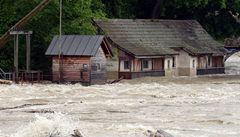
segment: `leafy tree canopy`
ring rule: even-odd
[[[63,34],[95,34],[96,30],[91,23],[91,18],[143,18],[147,19],[151,18],[172,19],[197,19],[209,33],[215,38],[222,41],[226,38],[240,35],[239,17],[240,9],[240,0],[63,0]],[[59,21],[59,0],[52,0],[52,2],[26,26],[26,29],[33,30],[34,33],[32,37],[32,68],[35,69],[50,70],[51,63],[49,63],[47,58],[44,53],[51,40],[54,35],[58,35]],[[0,35],[2,35],[12,26],[25,15],[33,9],[42,0],[0,0]],[[9,70],[13,64],[13,42],[10,41],[6,47],[0,50],[0,69]],[[20,68],[25,69],[25,41],[23,37],[21,37],[20,44]]]

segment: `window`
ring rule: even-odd
[[[148,67],[149,69],[149,61],[147,60],[143,60],[143,68],[147,69]]]
[[[173,68],[176,67],[175,64],[175,57],[173,57],[173,62],[172,66]]]
[[[212,65],[211,64],[211,56],[208,56],[208,66]]]
[[[100,63],[93,63],[92,65],[92,69],[93,71],[97,71],[101,70]]]
[[[192,68],[195,68],[195,60],[192,60]]]
[[[168,67],[169,70],[170,68],[170,60],[167,61]]]
[[[124,69],[130,69],[130,65],[129,61],[124,61]]]

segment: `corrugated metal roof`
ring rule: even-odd
[[[48,55],[58,55],[60,50],[59,46],[61,41],[61,46],[62,55],[77,56],[95,56],[103,40],[104,36],[99,35],[95,36],[83,35],[63,35],[62,37],[61,35],[61,40],[59,36],[55,36],[52,41],[47,50],[45,54]]]
[[[101,20],[93,20],[106,34],[112,41],[120,47],[135,55],[139,56],[144,55],[158,55],[177,54],[177,52],[171,48],[176,47],[183,48],[193,54],[225,54],[226,50],[224,49],[224,45],[219,43],[212,38],[202,27],[197,21],[193,20],[164,20],[156,19],[152,20],[144,19],[110,19],[105,21]]]

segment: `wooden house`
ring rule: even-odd
[[[237,38],[229,38],[225,40],[225,48],[231,50],[238,50],[239,52],[240,48],[240,37],[235,37]]]
[[[104,36],[96,36],[74,35],[65,35],[60,37],[55,35],[45,54],[52,57],[52,70],[53,78],[52,76],[53,81],[76,82],[80,82],[92,84],[101,84],[105,83],[107,79],[106,72],[106,59],[112,57],[112,53],[110,48],[105,39]],[[61,53],[60,55],[59,57],[59,53]]]
[[[152,20],[142,19],[110,19],[108,20],[93,20],[93,23],[98,27],[100,31],[103,31],[106,35],[108,42],[118,49],[118,76],[128,79],[136,78],[144,76],[192,76],[210,74],[215,74],[224,73],[224,57],[227,52],[223,45],[213,39],[202,27],[196,20],[164,20],[156,19]]]

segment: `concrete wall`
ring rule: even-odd
[[[173,57],[167,57],[164,59],[164,63],[165,75],[166,77],[170,77],[174,75],[173,61]]]
[[[198,61],[197,57],[190,56],[188,53],[182,50],[181,51],[180,49],[179,54],[177,57],[177,70],[178,74],[176,75],[181,76],[195,76],[196,74],[196,70],[198,66]],[[194,65],[193,67],[193,63],[194,61]]]
[[[109,80],[118,79],[118,49],[114,47],[111,47],[112,51],[114,55],[112,58],[107,58],[107,77]]]

